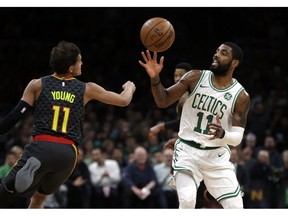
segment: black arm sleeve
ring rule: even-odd
[[[180,118],[178,118],[174,120],[168,121],[164,123],[165,129],[173,129],[175,131],[179,131]]]
[[[3,134],[9,131],[24,115],[24,114],[32,108],[29,104],[22,100],[20,100],[20,101],[14,109],[1,121],[0,126],[0,134]]]

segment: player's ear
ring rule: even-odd
[[[73,66],[70,66],[68,70],[69,73],[72,73],[74,68]]]
[[[239,60],[234,59],[232,62],[232,64],[234,68],[238,67],[239,63]]]

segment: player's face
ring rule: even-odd
[[[76,64],[72,66],[72,74],[73,76],[77,76],[81,75],[81,67],[83,63],[82,62],[82,58],[80,54],[79,54],[77,58],[77,60]]]
[[[182,77],[186,72],[186,70],[185,69],[177,68],[176,70],[175,68],[174,77],[174,82],[177,83]]]
[[[227,72],[231,65],[233,60],[232,57],[232,48],[228,46],[222,44],[216,51],[216,53],[214,54],[212,62],[210,66],[210,70],[216,75],[218,76],[222,76],[226,75]]]

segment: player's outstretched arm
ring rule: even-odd
[[[151,57],[149,49],[145,52],[147,53],[143,52],[141,54],[143,58],[144,62],[143,62],[139,60],[139,64],[143,67],[144,67],[147,73],[151,79],[151,90],[155,101],[157,106],[160,108],[165,108],[173,104],[174,103],[187,91],[188,87],[188,83],[186,82],[179,82],[174,85],[170,87],[165,89],[161,83],[161,81],[159,75],[163,67],[164,59],[163,55],[160,59],[158,64],[157,59],[157,52],[153,52],[153,57]]]
[[[90,82],[86,84],[86,87],[84,101],[85,105],[88,101],[93,100],[97,100],[103,103],[118,106],[124,107],[129,105],[131,101],[136,88],[134,83],[130,81],[127,81],[126,83],[122,85],[123,91],[120,93],[118,93],[111,91],[106,90],[102,87],[94,83]]]
[[[34,79],[28,84],[24,91],[21,99],[14,109],[8,113],[0,123],[0,134],[3,134],[7,132],[23,117],[25,113],[31,109],[34,104],[35,100],[36,100],[40,93],[41,87],[41,80],[39,79]]]

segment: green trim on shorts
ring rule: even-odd
[[[206,147],[201,147],[202,145],[198,143],[197,143],[194,141],[190,141],[184,140],[180,138],[179,138],[181,142],[186,144],[194,148],[196,148],[202,150],[211,150],[219,148],[221,146],[213,147],[208,147],[210,146]]]
[[[179,172],[185,173],[190,176],[191,176],[193,180],[196,187],[197,190],[199,186],[198,184],[197,186],[197,184],[192,171],[188,168],[182,167],[177,167],[176,169],[176,166],[173,166],[173,170]]]
[[[218,202],[224,199],[225,199],[238,196],[238,195],[240,192],[240,186],[238,185],[237,189],[233,192],[224,194],[220,196],[217,198],[216,199]]]

